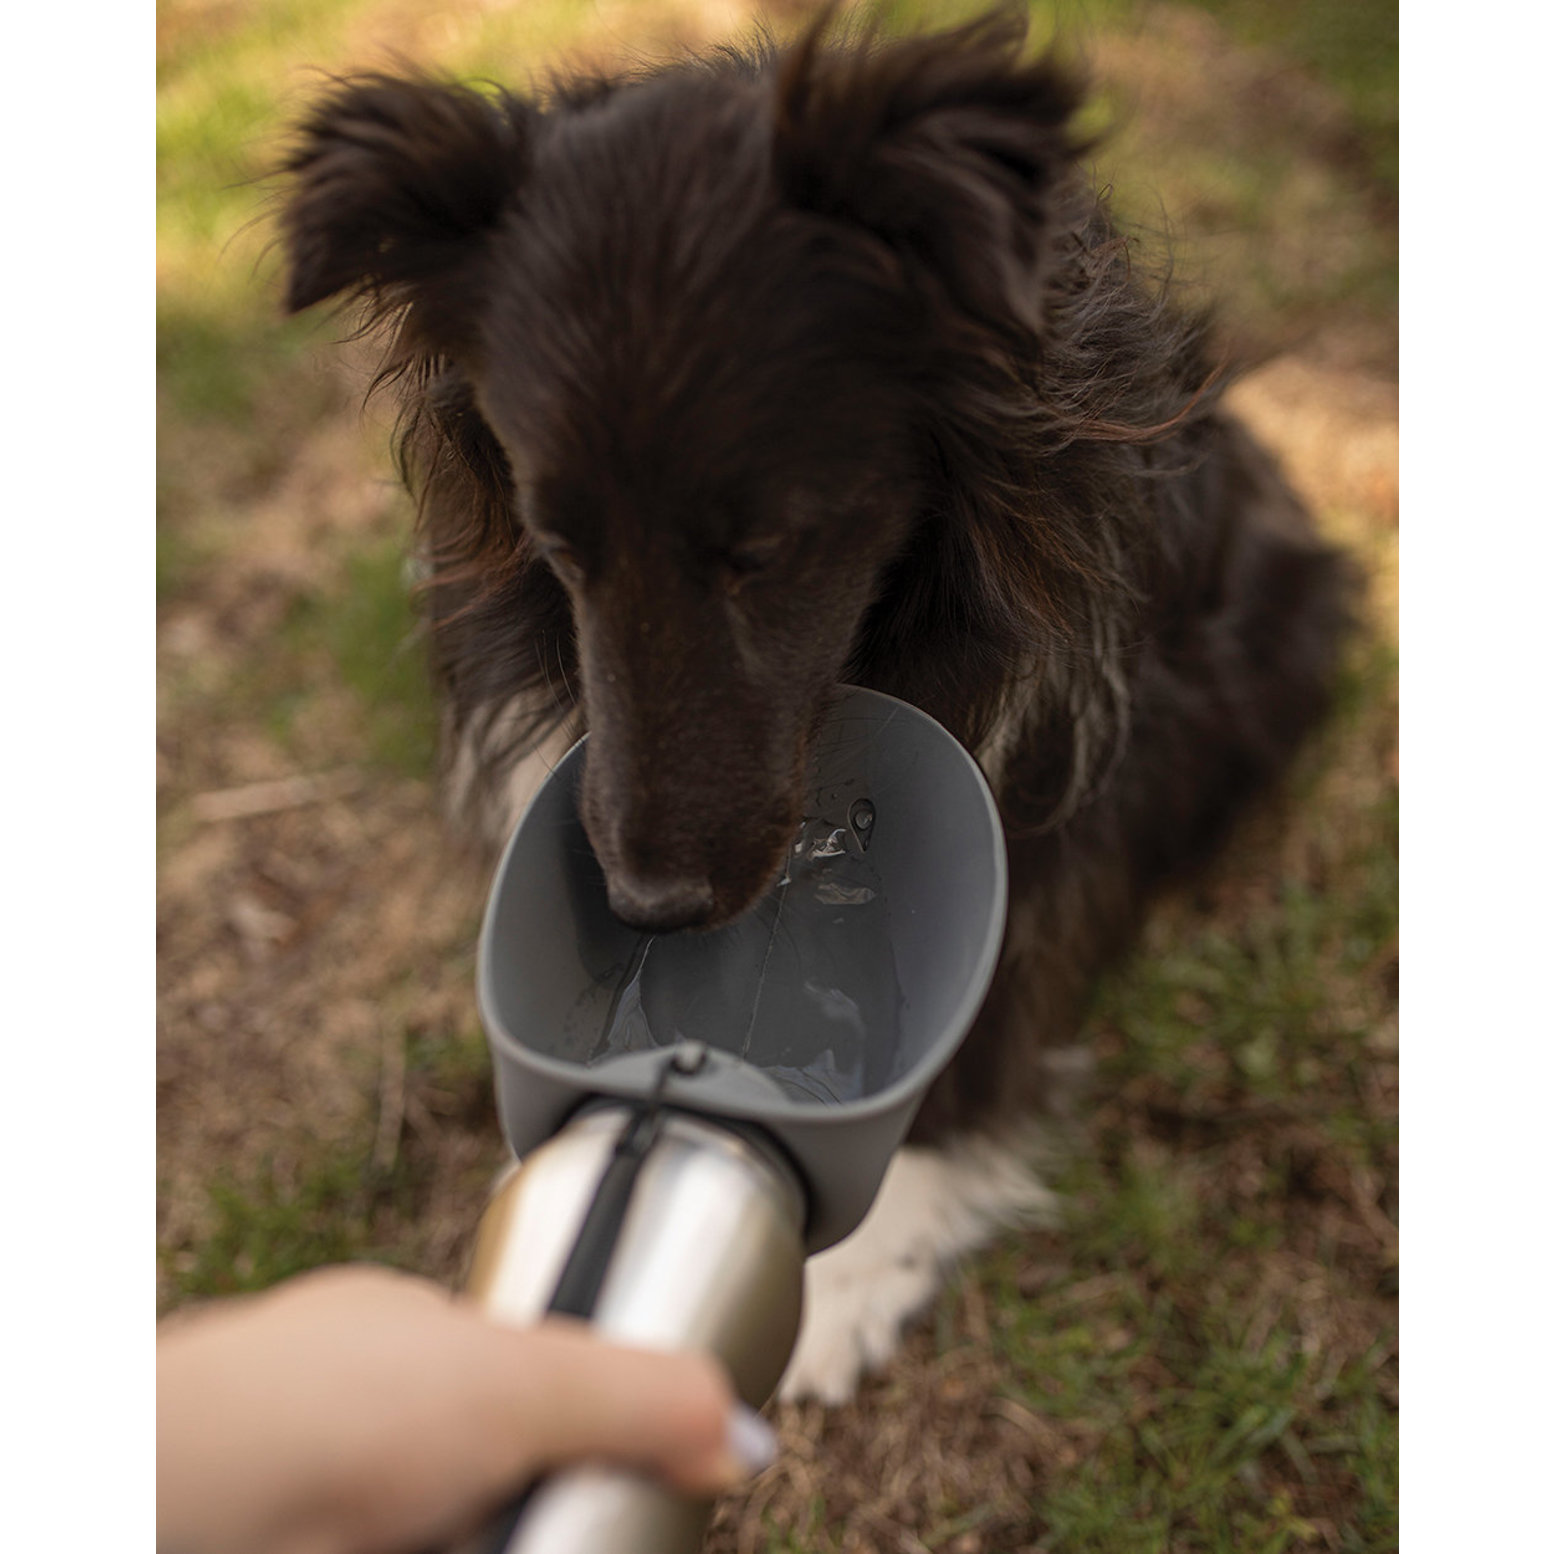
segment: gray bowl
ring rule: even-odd
[[[785,880],[736,923],[717,931],[646,935],[616,920],[575,805],[587,737],[566,755],[536,795],[504,850],[488,903],[478,951],[478,1000],[495,1063],[499,1110],[507,1138],[519,1156],[546,1140],[589,1099],[643,1099],[659,1084],[667,1105],[765,1131],[796,1165],[808,1191],[807,1249],[812,1253],[845,1237],[861,1222],[929,1084],[953,1055],[981,1005],[998,959],[1008,895],[1004,841],[994,801],[972,757],[938,724],[915,707],[879,693],[843,686],[815,744],[806,823]],[[694,1073],[667,1072],[667,1055],[691,1040],[707,1050]]]

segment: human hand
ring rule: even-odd
[[[686,1493],[705,1495],[726,1489],[770,1461],[775,1446],[768,1427],[735,1400],[723,1370],[707,1356],[624,1349],[603,1343],[582,1324],[559,1318],[525,1330],[498,1326],[433,1283],[384,1269],[358,1266],[306,1274],[271,1291],[169,1319],[158,1334],[158,1547],[162,1554],[401,1554],[443,1544],[474,1526],[533,1477],[562,1463],[595,1458],[644,1469]]]

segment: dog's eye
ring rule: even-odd
[[[728,550],[722,558],[722,565],[731,582],[736,584],[769,569],[780,557],[787,541],[781,536],[745,542]]]

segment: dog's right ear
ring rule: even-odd
[[[293,313],[343,292],[371,299],[382,311],[408,305],[421,315],[417,328],[444,349],[460,331],[462,281],[483,250],[482,239],[517,195],[527,167],[532,108],[512,96],[491,100],[463,86],[373,74],[344,81],[300,124],[298,143],[283,166],[291,181],[281,219],[288,268],[286,306]]]

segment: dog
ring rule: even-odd
[[[1352,578],[1258,445],[1224,411],[1210,322],[1151,281],[1090,180],[1074,122],[1082,87],[1058,61],[1025,57],[1023,21],[998,11],[947,33],[834,41],[823,16],[786,49],[767,43],[633,74],[559,79],[539,101],[411,75],[338,81],[299,128],[281,212],[289,310],[350,298],[389,339],[383,372],[402,397],[399,455],[417,501],[431,664],[442,695],[453,807],[499,841],[553,761],[585,727],[592,736],[580,808],[618,917],[651,932],[727,924],[770,888],[800,822],[808,745],[838,682],[869,686],[924,708],[975,754],[996,796],[1007,832],[1011,904],[1000,970],[965,1047],[933,1087],[862,1228],[809,1263],[806,1324],[782,1391],[844,1400],[936,1290],[944,1266],[1011,1221],[1051,1207],[1022,1142],[1050,1096],[1054,1053],[1072,1052],[1098,972],[1129,947],[1152,892],[1208,859],[1251,797],[1274,782],[1327,708],[1351,610]]]

